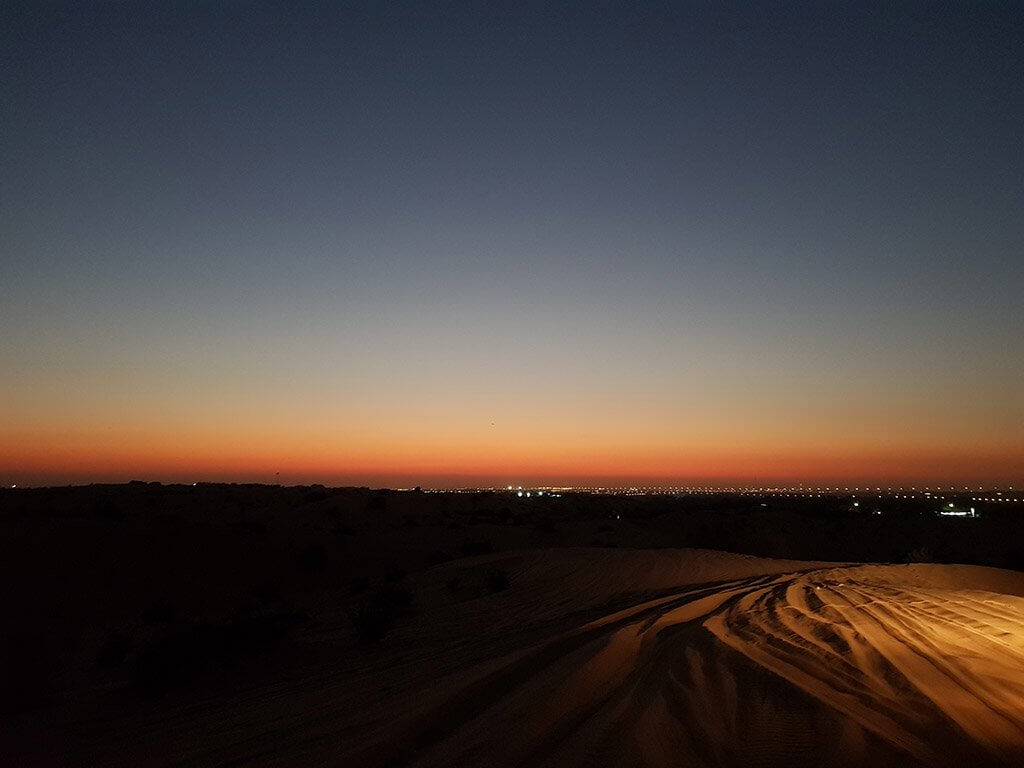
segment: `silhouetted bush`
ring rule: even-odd
[[[325,500],[329,497],[329,493],[321,486],[314,486],[303,495],[303,504],[314,503]]]
[[[33,709],[43,703],[51,691],[51,657],[45,638],[31,634],[15,631],[11,634],[0,637],[0,712],[19,712]]]
[[[933,556],[928,546],[922,545],[908,552],[905,559],[909,563],[927,563],[934,562]]]
[[[506,590],[509,586],[509,576],[506,570],[498,569],[490,569],[486,575],[486,584],[489,591],[494,593]]]
[[[138,654],[136,670],[136,687],[142,695],[160,696],[176,688],[190,686],[200,677],[218,668],[232,665],[250,656],[266,653],[277,648],[285,637],[293,618],[282,616],[240,617],[228,625],[198,624],[188,630],[169,634]]]
[[[375,592],[369,599],[362,602],[356,610],[353,620],[359,645],[367,647],[377,644],[391,631],[397,619],[404,617],[409,613],[411,605],[411,597],[408,591],[394,584],[389,584]]]
[[[1024,570],[1024,547],[1016,546],[1012,546],[1006,554],[1003,563],[1003,567],[1018,570]]]
[[[111,520],[122,520],[125,515],[123,511],[117,504],[110,500],[106,499],[96,502],[93,508],[93,517],[98,519]]]
[[[172,623],[176,617],[176,606],[169,600],[165,598],[159,598],[148,605],[143,612],[143,620],[146,625],[165,624]]]
[[[472,556],[493,553],[494,549],[492,542],[485,540],[474,540],[466,539],[462,545],[462,552],[464,556]]]
[[[236,528],[248,534],[256,536],[265,536],[267,533],[267,528],[265,524],[259,521],[253,520],[249,518],[242,518],[231,525]]]
[[[426,559],[428,566],[432,566],[448,562],[454,559],[452,555],[445,551],[435,550],[427,554]]]
[[[388,495],[386,491],[377,491],[372,494],[367,502],[367,510],[380,511],[387,509],[388,499]]]
[[[109,670],[120,666],[125,660],[132,647],[129,638],[120,631],[115,630],[108,635],[100,649],[97,659],[97,664],[100,669]]]
[[[322,545],[315,543],[304,547],[296,556],[296,562],[301,570],[308,573],[318,573],[324,570],[326,563],[326,553]]]
[[[260,604],[266,606],[278,598],[279,594],[278,588],[274,583],[266,582],[252,587],[247,593]]]

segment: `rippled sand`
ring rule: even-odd
[[[392,736],[354,758],[425,765],[701,765],[1020,764],[1024,754],[1024,598],[1005,591],[1022,591],[1024,576],[959,566],[882,566],[802,567],[778,562],[784,571],[673,588],[661,584],[691,574],[772,569],[771,562],[707,553],[641,553],[598,553],[579,557],[573,572],[549,582],[554,596],[576,589],[586,596],[613,585],[618,571],[623,584],[653,585],[660,594],[611,611],[531,644],[471,684],[454,687],[443,703],[393,730]],[[521,578],[529,579],[530,564],[523,563]],[[538,560],[534,568],[553,567]]]
[[[185,765],[495,766],[1024,765],[1024,574],[964,566],[914,565],[869,566],[773,561],[705,551],[562,550],[488,556],[438,567],[418,576],[414,598],[419,610],[379,649],[345,666],[326,653],[273,685],[184,705],[177,712],[166,704],[127,723],[118,760]],[[471,580],[493,568],[508,569],[510,587],[506,591],[454,600],[451,579]]]

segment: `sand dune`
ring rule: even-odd
[[[832,566],[760,560],[701,552],[601,553],[577,553],[565,563],[536,558],[520,565],[521,581],[551,582],[550,595],[575,592],[583,602],[618,583],[639,594],[644,590],[663,592],[583,622],[513,654],[471,684],[453,687],[442,703],[390,728],[388,737],[352,754],[358,761],[426,765],[645,765],[910,764],[1015,764],[1024,754],[1024,598],[1024,576],[989,569],[948,566]]]
[[[1024,574],[966,566],[869,566],[779,561],[697,550],[628,551],[583,549],[493,555],[448,563],[416,576],[417,615],[395,631],[383,648],[341,668],[328,657],[268,686],[195,702],[174,712],[166,703],[123,724],[120,751],[99,753],[94,763],[205,765],[496,766],[1016,765],[1024,759]],[[497,568],[508,569],[509,589],[455,600],[445,585]],[[87,739],[77,747],[89,755]],[[107,733],[95,743],[111,744]]]

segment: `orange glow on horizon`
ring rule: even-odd
[[[31,432],[9,435],[0,440],[0,469],[5,483],[39,484],[137,479],[177,481],[206,480],[343,484],[500,485],[506,482],[627,484],[646,482],[783,482],[1008,483],[1018,480],[1022,453],[1009,445],[998,450],[907,442],[884,447],[856,444],[835,446],[792,436],[789,441],[726,439],[667,440],[656,435],[627,435],[596,440],[520,429],[503,438],[485,431],[451,432],[430,436],[412,434],[402,441],[385,436],[350,438],[325,431],[264,432],[254,428],[234,432],[182,427],[157,434],[108,430],[100,434],[87,430],[62,435]]]
[[[510,482],[543,484],[734,483],[942,483],[1024,485],[1024,433],[1015,427],[1016,402],[1005,393],[986,398],[926,390],[917,400],[906,392],[839,390],[805,385],[803,390],[712,372],[705,378],[635,388],[630,382],[549,369],[545,376],[509,382],[502,371],[480,374],[422,369],[418,376],[377,378],[339,393],[322,380],[256,380],[243,388],[210,372],[186,387],[170,373],[145,369],[129,386],[112,376],[80,382],[71,399],[59,386],[61,379],[34,376],[12,392],[10,412],[0,435],[0,483],[25,485],[140,479],[186,482],[202,480],[396,486],[501,486]]]

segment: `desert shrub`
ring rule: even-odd
[[[426,561],[428,566],[432,566],[448,562],[454,559],[452,555],[447,552],[439,550],[434,550],[426,555]]]
[[[248,595],[253,598],[261,605],[267,605],[279,598],[279,592],[278,588],[274,583],[267,582],[256,585],[249,589]]]
[[[0,712],[19,712],[33,709],[44,703],[51,690],[51,654],[44,637],[16,631],[10,635],[0,636]]]
[[[487,587],[490,592],[494,593],[506,590],[509,586],[510,579],[507,571],[503,569],[491,569],[486,574],[485,580]]]
[[[462,552],[464,556],[472,556],[493,553],[494,549],[492,542],[488,540],[478,540],[466,539],[462,545]]]
[[[307,573],[318,573],[324,570],[326,563],[326,552],[323,546],[319,542],[305,546],[296,556],[296,560],[297,564],[301,570]]]
[[[276,649],[286,637],[293,618],[284,616],[263,616],[259,617],[239,617],[228,625],[198,624],[187,630],[169,633],[139,653],[136,664],[136,688],[142,695],[161,696],[176,688],[190,686],[200,677],[214,670],[235,664],[250,656],[266,653]]]
[[[373,593],[369,598],[360,603],[352,617],[359,646],[368,647],[377,644],[392,630],[396,621],[409,613],[411,606],[411,596],[407,590],[394,584],[389,584]]]
[[[143,611],[143,622],[148,625],[165,624],[171,623],[175,620],[177,612],[176,607],[168,598],[158,598],[149,604]]]
[[[245,533],[255,536],[265,536],[268,531],[267,526],[262,522],[248,518],[242,518],[235,522],[232,526]]]
[[[329,493],[321,486],[314,486],[303,495],[302,502],[304,504],[314,503],[322,501],[329,497]]]
[[[176,686],[188,683],[195,675],[199,664],[198,653],[193,647],[195,643],[190,633],[182,633],[163,638],[155,644],[144,649],[139,655],[136,661],[136,688],[141,694],[153,696],[162,695]]]
[[[122,632],[114,630],[104,640],[97,657],[98,668],[107,670],[119,667],[125,660],[132,647],[130,639]]]
[[[228,661],[246,656],[268,652],[277,649],[287,637],[289,628],[296,622],[298,617],[286,615],[276,615],[272,616],[248,616],[236,618],[227,628],[225,649]]]
[[[1020,571],[1024,571],[1024,547],[1018,546],[1012,546],[1005,554],[1003,561],[1002,567]]]
[[[906,562],[911,563],[929,563],[935,561],[930,550],[926,545],[920,545],[906,554]]]
[[[382,511],[386,509],[388,504],[388,495],[386,491],[377,491],[371,495],[367,502],[366,509],[374,511]]]
[[[108,499],[104,499],[97,502],[94,506],[92,512],[92,516],[97,519],[110,520],[122,520],[125,516],[124,511],[114,502]]]

